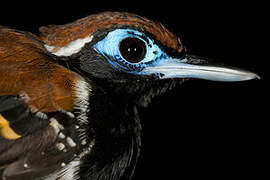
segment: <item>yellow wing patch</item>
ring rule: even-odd
[[[10,127],[9,122],[10,121],[6,120],[0,113],[0,136],[1,136],[6,139],[13,140],[20,138],[21,136],[19,135]]]

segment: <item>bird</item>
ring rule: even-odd
[[[37,179],[51,180],[56,179],[67,180],[71,179],[80,180],[125,180],[132,179],[141,149],[141,134],[142,128],[139,117],[138,106],[147,107],[153,98],[162,94],[190,79],[200,79],[225,82],[242,81],[254,79],[260,79],[258,75],[249,71],[221,66],[213,66],[208,59],[189,54],[179,37],[174,34],[159,22],[134,14],[125,12],[102,12],[62,25],[52,25],[40,27],[40,34],[35,34],[0,25],[0,180]]]

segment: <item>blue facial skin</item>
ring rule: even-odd
[[[108,61],[109,63],[119,70],[124,72],[136,74],[143,74],[143,72],[142,72],[145,67],[154,66],[161,63],[165,62],[168,57],[168,56],[165,52],[160,49],[158,45],[153,42],[155,41],[151,39],[142,33],[138,31],[130,29],[117,29],[113,31],[108,33],[106,37],[98,42],[94,45],[94,49],[99,53],[103,55]],[[145,43],[146,47],[146,54],[144,58],[144,59],[137,63],[131,63],[125,60],[122,56],[119,49],[120,42],[124,39],[129,37],[133,37],[137,38],[141,40]]]

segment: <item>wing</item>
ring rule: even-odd
[[[0,27],[0,177],[7,180],[26,179],[35,179],[38,177],[45,176],[54,171],[64,166],[74,159],[74,155],[78,152],[81,147],[77,131],[78,126],[74,114],[74,105],[76,101],[76,84],[81,78],[79,75],[57,64],[43,47],[42,42],[35,36],[31,34],[10,29],[4,27]]]

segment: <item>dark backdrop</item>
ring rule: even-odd
[[[268,103],[269,97],[266,92],[266,76],[268,59],[261,56],[264,52],[262,43],[257,40],[265,41],[266,37],[262,35],[264,28],[266,14],[261,5],[249,3],[236,4],[232,2],[222,3],[201,3],[189,1],[168,2],[162,1],[148,2],[149,3],[136,1],[114,2],[76,1],[55,2],[43,1],[34,1],[28,4],[11,2],[1,5],[0,18],[0,24],[14,27],[19,29],[37,33],[40,26],[52,24],[63,24],[102,11],[126,11],[136,13],[154,20],[160,21],[173,32],[180,36],[190,53],[221,61],[229,65],[253,71],[259,74],[262,79],[245,82],[229,83],[222,83],[199,80],[192,80],[153,100],[149,107],[140,109],[140,113],[143,126],[142,156],[140,158],[134,179],[179,179],[208,178],[219,179],[223,177],[231,178],[252,177],[261,176],[266,170],[264,163],[269,163],[265,154],[268,141],[266,137],[268,133],[266,123],[268,119],[264,107],[269,107]]]

